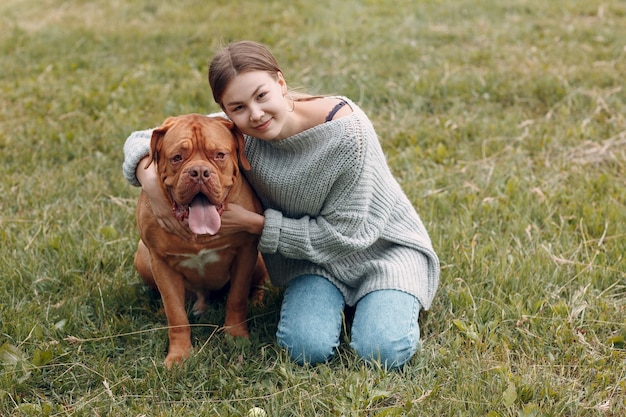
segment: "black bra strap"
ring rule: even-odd
[[[332,120],[336,114],[341,108],[347,104],[347,102],[343,100],[342,100],[330,111],[325,120],[325,122],[328,122]]]

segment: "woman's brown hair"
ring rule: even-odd
[[[251,41],[240,41],[228,45],[222,49],[214,56],[209,65],[208,78],[215,102],[222,107],[222,97],[226,88],[231,80],[239,74],[251,71],[264,71],[276,76],[281,71],[275,58],[271,53],[264,45]]]

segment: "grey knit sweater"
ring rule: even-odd
[[[246,176],[257,193],[264,207],[265,223],[258,247],[265,259],[272,283],[280,287],[301,274],[318,274],[326,277],[340,289],[348,305],[352,305],[369,292],[381,289],[396,289],[415,295],[424,309],[429,309],[438,285],[439,262],[423,223],[390,171],[373,126],[365,114],[352,102],[342,97],[354,109],[352,114],[317,126],[280,141],[263,141],[246,136],[246,155],[252,167]],[[134,172],[138,163],[148,153],[151,130],[131,133],[124,146],[125,159],[123,169],[126,178],[132,185],[139,185]]]

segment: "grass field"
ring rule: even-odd
[[[243,416],[255,405],[271,416],[626,416],[626,409],[626,2],[618,0],[483,0],[243,1],[3,0],[0,9],[0,416]],[[288,83],[314,93],[339,93],[353,98],[372,118],[394,173],[423,218],[442,262],[441,284],[432,308],[422,319],[423,345],[416,357],[402,371],[388,372],[363,364],[345,345],[331,363],[311,368],[298,367],[276,348],[274,337],[281,291],[273,288],[264,306],[252,309],[250,341],[232,340],[220,332],[224,304],[217,303],[193,325],[194,354],[181,368],[167,372],[162,365],[167,345],[166,320],[160,305],[140,284],[131,262],[138,237],[133,212],[138,189],[126,184],[121,172],[123,142],[131,131],[155,126],[172,114],[216,111],[206,79],[206,64],[220,44],[248,38],[268,44],[282,64]]]

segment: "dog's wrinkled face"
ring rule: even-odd
[[[152,160],[156,162],[159,175],[167,194],[172,201],[174,214],[182,221],[187,221],[191,231],[197,234],[217,234],[220,226],[220,216],[231,189],[240,174],[238,162],[240,158],[244,168],[248,169],[249,165],[243,156],[243,137],[234,127],[232,123],[222,118],[211,118],[196,114],[179,116],[167,119],[164,124],[153,132],[151,143]]]

